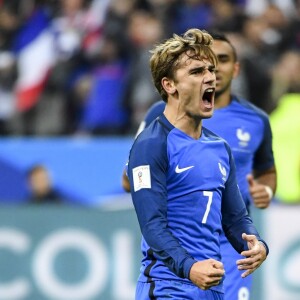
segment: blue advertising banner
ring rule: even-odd
[[[0,300],[50,300],[133,300],[136,280],[138,276],[140,261],[140,234],[133,208],[119,211],[106,211],[94,209],[63,206],[45,205],[39,206],[26,205],[22,206],[0,206]]]
[[[67,203],[93,206],[97,206],[107,201],[107,197],[124,194],[121,184],[121,178],[133,139],[129,137],[125,138],[118,137],[112,138],[84,138],[79,138],[6,138],[0,138],[0,203],[22,203],[27,201],[29,192],[26,180],[26,173],[33,166],[37,164],[45,166],[50,173],[54,186],[65,199]]]

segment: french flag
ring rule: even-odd
[[[39,8],[33,11],[33,12],[17,33],[14,43],[13,50],[17,58],[18,76],[16,87],[17,109],[22,112],[26,111],[33,107],[37,102],[46,82],[51,69],[55,61],[55,55],[53,43],[53,35],[50,29],[50,19],[46,12],[43,9]]]

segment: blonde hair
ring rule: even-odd
[[[153,50],[149,51],[153,54],[150,59],[150,67],[154,84],[164,101],[167,102],[167,96],[168,96],[161,83],[162,78],[166,77],[170,79],[174,79],[175,71],[179,68],[180,58],[182,54],[187,54],[189,58],[201,60],[205,58],[211,61],[216,67],[217,63],[217,58],[211,48],[213,40],[212,36],[205,31],[202,31],[198,29],[190,29],[181,36],[174,34],[173,37],[160,44],[155,46]]]

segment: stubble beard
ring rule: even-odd
[[[229,89],[230,89],[231,85],[231,81],[227,83],[222,89],[218,90],[216,88],[215,95],[215,100],[219,99],[217,98],[219,97],[226,91]]]

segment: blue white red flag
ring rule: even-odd
[[[55,52],[53,48],[53,36],[50,29],[50,19],[44,10],[40,9],[36,9],[22,26],[16,36],[16,37],[13,49],[17,57],[18,71],[18,78],[16,86],[17,107],[19,111],[26,111],[33,107],[37,102],[46,82],[47,78],[55,60]]]

